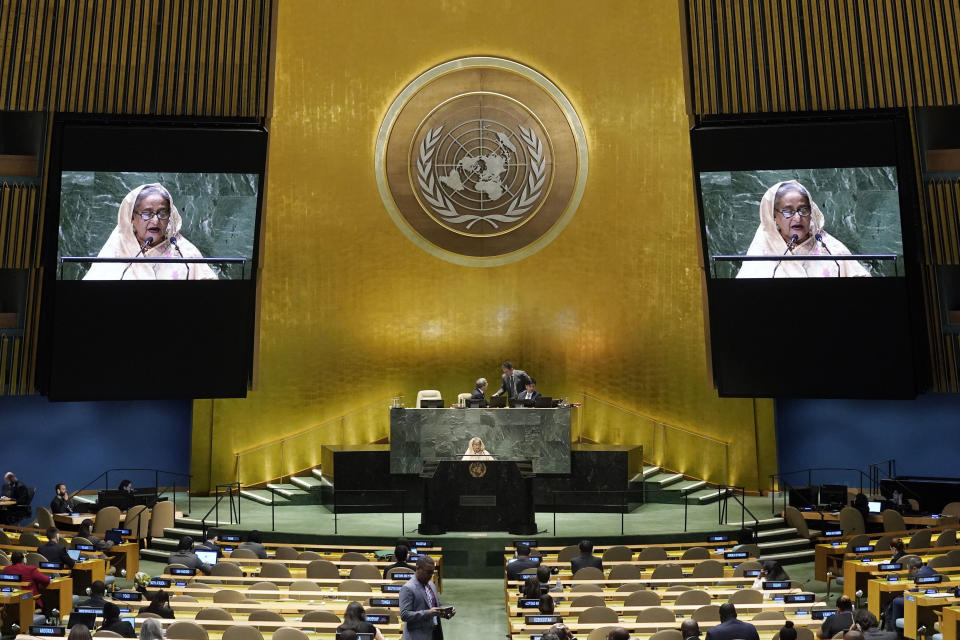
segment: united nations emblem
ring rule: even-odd
[[[485,463],[479,462],[474,462],[469,464],[469,471],[470,475],[474,478],[481,478],[485,476],[487,469]]]
[[[562,230],[576,210],[585,184],[587,164],[585,137],[577,114],[558,88],[538,72],[517,63],[496,58],[466,58],[445,63],[421,75],[397,97],[384,119],[377,142],[377,177],[382,199],[398,227],[414,242],[435,255],[456,263],[482,266],[504,264],[526,257],[546,245]]]

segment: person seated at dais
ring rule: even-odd
[[[826,232],[824,216],[805,187],[795,180],[776,183],[765,192],[759,206],[760,224],[747,251],[748,256],[772,256],[771,261],[745,261],[736,277],[741,278],[837,277],[870,276],[869,272],[856,260],[833,261],[829,260],[798,261],[794,260],[779,261],[775,258],[785,254],[818,256],[847,255],[851,253],[844,244]]]
[[[526,383],[525,387],[525,391],[520,394],[519,399],[522,400],[535,400],[541,397],[540,393],[536,391],[536,380],[532,378],[529,378]]]
[[[474,389],[471,394],[471,400],[480,400],[480,407],[487,407],[487,402],[485,394],[489,382],[485,378],[481,377],[476,381]]]

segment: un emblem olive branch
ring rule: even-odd
[[[495,229],[500,229],[496,222],[507,223],[517,222],[534,206],[540,197],[546,179],[545,160],[542,143],[533,130],[520,126],[520,137],[527,149],[531,161],[526,183],[519,196],[512,200],[506,212],[502,214],[489,214],[485,216],[459,213],[436,179],[433,170],[434,153],[441,137],[444,124],[426,133],[420,145],[417,160],[417,179],[423,196],[435,213],[443,217],[446,222],[453,224],[467,223],[465,228],[470,229],[477,221],[485,221]]]

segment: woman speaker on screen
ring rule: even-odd
[[[182,219],[168,191],[158,183],[139,186],[128,193],[120,204],[116,226],[97,256],[103,258],[203,258],[201,252],[181,234]],[[217,274],[205,263],[94,262],[83,280],[208,280],[217,279]]]
[[[826,232],[824,228],[824,216],[805,187],[794,179],[774,184],[763,195],[759,208],[760,224],[747,251],[748,256],[759,255],[777,257],[788,254],[795,255],[826,256],[851,255],[849,249],[841,242]],[[784,278],[807,277],[869,277],[870,273],[857,260],[774,260],[768,261],[745,261],[736,278]]]

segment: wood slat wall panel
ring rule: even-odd
[[[756,0],[682,0],[686,19],[689,103],[695,117],[749,113],[896,108],[955,105],[960,101],[960,3],[949,0]],[[960,265],[960,180],[941,180],[925,183],[918,177],[924,259],[922,279],[935,391],[960,392],[960,337],[942,332],[936,265]],[[922,167],[919,148],[914,149],[916,167]]]
[[[5,0],[0,6],[0,110],[44,110],[125,114],[263,117],[267,110],[266,101],[273,0]]]
[[[224,116],[263,119],[268,115],[267,86],[272,46],[272,20],[275,0],[0,0],[0,111],[84,112],[133,115]],[[40,297],[43,279],[39,255],[45,187],[32,184],[1,184],[0,189],[0,268],[29,269],[27,311],[23,335],[0,335],[0,395],[33,393]]]

